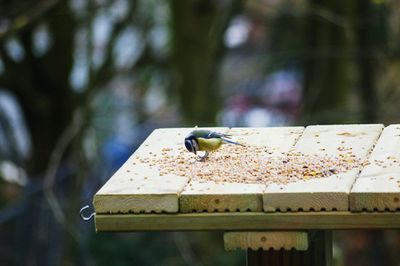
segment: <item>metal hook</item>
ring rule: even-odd
[[[80,212],[80,216],[83,221],[87,221],[91,220],[91,219],[95,214],[95,212],[91,213],[88,217],[85,217],[83,212],[85,212],[83,211],[89,208],[89,205],[85,205],[85,206],[81,208],[79,214]]]

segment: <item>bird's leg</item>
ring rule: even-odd
[[[207,157],[208,157],[209,153],[208,151],[205,151],[205,154],[203,156],[199,156],[199,161],[204,162]]]

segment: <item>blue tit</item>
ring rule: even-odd
[[[227,143],[244,146],[241,144],[228,139],[231,135],[216,132],[208,130],[193,130],[185,139],[185,146],[188,151],[197,154],[197,151],[205,151],[205,155],[199,158],[203,161],[209,154],[209,152],[217,150],[223,143]]]

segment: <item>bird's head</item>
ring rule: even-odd
[[[199,146],[195,136],[191,135],[189,135],[189,136],[185,138],[185,142],[184,142],[186,149],[190,152],[194,152],[192,153],[197,154],[198,149],[199,151]]]

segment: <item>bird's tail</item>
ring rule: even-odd
[[[242,144],[231,140],[226,138],[222,138],[223,141],[227,143],[238,145],[244,146],[246,146]]]

